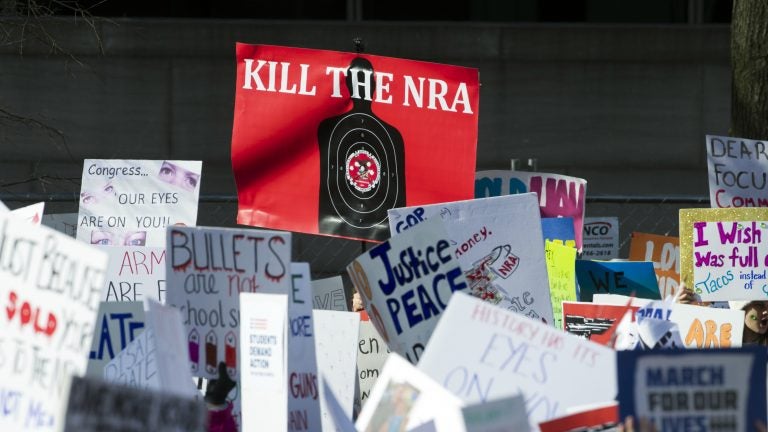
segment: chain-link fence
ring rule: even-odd
[[[709,206],[709,197],[614,196],[587,197],[586,217],[614,216],[619,218],[620,232],[620,257],[627,258],[632,231],[674,236],[678,236],[678,211],[683,208],[700,208]],[[316,235],[293,233],[293,261],[310,263],[313,279],[345,274],[346,265],[367,249],[368,244],[363,242]],[[198,225],[230,227],[236,226],[237,198],[231,195],[200,195]],[[12,209],[40,201],[46,201],[46,213],[77,213],[78,199],[77,194],[63,193],[61,194],[0,194],[0,199]]]

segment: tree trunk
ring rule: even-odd
[[[762,140],[768,140],[768,0],[734,0],[731,30],[732,81],[731,136]]]

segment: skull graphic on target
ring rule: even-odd
[[[371,97],[374,93],[374,77],[372,64],[364,58],[358,57],[353,59],[347,71],[346,85],[352,98],[353,106],[351,110],[338,116],[323,120],[318,127],[318,140],[320,156],[319,232],[357,238],[383,240],[389,237],[387,221],[387,209],[406,206],[405,183],[405,154],[403,137],[397,129],[376,116],[371,107]]]

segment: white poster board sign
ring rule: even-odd
[[[158,372],[158,364],[156,351],[157,347],[155,340],[155,335],[152,329],[147,329],[138,336],[123,350],[114,357],[104,368],[104,381],[142,390],[161,390],[162,386],[160,376]]]
[[[359,396],[360,400],[355,402],[361,407],[365,404],[387,358],[390,351],[386,343],[369,320],[360,321],[359,338],[357,356],[357,368]]]
[[[768,170],[768,152],[765,141],[759,141],[741,138],[706,135],[707,160],[709,177],[710,202],[712,208],[749,207],[768,207],[768,198],[765,194],[765,183],[760,181]]]
[[[180,309],[186,330],[192,374],[210,379],[218,376],[217,366],[220,361],[225,361],[230,376],[237,376],[237,362],[239,346],[239,296],[240,292],[282,293],[287,294],[290,289],[290,233],[244,229],[174,227],[168,229],[166,265],[166,304]]]
[[[381,375],[373,389],[369,401],[362,410],[356,422],[357,429],[363,431],[412,430],[419,426],[430,422],[434,422],[434,430],[445,432],[464,432],[464,424],[461,409],[464,405],[461,400],[400,356],[393,353],[388,358]]]
[[[0,214],[0,294],[4,304],[3,316],[6,323],[0,327],[1,353],[5,361],[0,362],[0,374],[3,378],[2,388],[4,413],[0,418],[0,430],[15,431],[30,429],[51,431],[58,430],[62,422],[58,411],[66,396],[67,383],[71,376],[85,372],[107,261],[105,253],[45,227],[36,227],[6,212]]]
[[[312,283],[312,294],[313,308],[317,309],[343,311],[349,311],[348,304],[341,275],[335,277],[313,280]]]
[[[535,192],[539,199],[541,217],[573,217],[575,238],[577,250],[581,251],[583,246],[583,224],[587,183],[584,179],[556,174],[516,171],[490,170],[492,171],[477,171],[475,178],[475,190],[476,198],[488,197],[529,192]]]
[[[310,266],[306,263],[291,263],[292,287],[288,300],[288,322],[287,369],[289,389],[287,402],[288,408],[288,432],[312,430],[321,424],[321,398],[318,375],[318,365],[315,352],[315,326],[313,320]]]
[[[470,288],[460,266],[453,254],[454,248],[441,219],[432,218],[390,239],[358,257],[347,269],[373,323],[392,351],[400,354],[415,364],[428,341],[436,324],[453,293],[457,291],[466,291]]]
[[[45,202],[41,202],[16,209],[10,212],[15,216],[24,220],[33,225],[37,226],[41,225],[44,212]]]
[[[609,260],[619,258],[619,221],[618,217],[588,217],[584,219],[584,223],[582,259],[605,260]]]
[[[197,394],[197,390],[193,384],[192,376],[189,367],[189,360],[184,328],[180,311],[170,306],[165,306],[150,299],[146,313],[146,322],[155,335],[157,366],[160,371],[160,380],[163,390],[183,397],[193,397]],[[230,373],[230,378],[235,380],[239,377]]]
[[[467,403],[476,403],[514,395],[521,391],[524,396],[532,428],[542,421],[563,415],[569,407],[612,400],[616,393],[615,367],[615,352],[608,348],[566,333],[518,314],[510,312],[464,294],[457,294],[452,299],[418,365],[419,369],[434,379]]]
[[[118,160],[86,159],[84,163],[79,204],[77,239],[90,244],[105,246],[144,246],[165,247],[165,226],[179,224],[192,226],[196,224],[202,165],[201,161],[141,160]]]
[[[105,366],[145,329],[145,316],[142,302],[101,302],[96,319],[87,369],[87,376],[98,377],[103,376]]]
[[[165,298],[166,284],[165,276],[166,272],[166,252],[165,247],[156,247],[117,246],[102,248],[109,254],[109,263],[104,287],[102,291],[101,300],[112,302],[136,301],[140,302],[146,299],[164,302]]]
[[[357,348],[359,341],[359,329],[360,317],[359,313],[321,310],[312,310],[315,327],[315,343],[318,373],[325,378],[323,382],[331,387],[348,418],[352,417],[356,379],[356,372]],[[324,432],[335,432],[336,430],[324,392],[320,392],[322,427]]]
[[[273,432],[286,430],[288,422],[288,405],[286,401],[288,396],[287,355],[287,318],[288,294],[244,293],[240,294],[240,339],[245,345],[239,352],[239,358],[241,365],[239,386],[241,393],[242,406],[247,407],[241,414],[241,428],[245,431],[255,430]]]

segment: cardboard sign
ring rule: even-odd
[[[24,220],[33,225],[37,226],[41,225],[44,211],[45,203],[43,202],[38,203],[16,209],[10,212],[15,216]]]
[[[598,261],[576,260],[575,269],[580,291],[580,301],[591,302],[593,295],[602,292],[611,294],[632,295],[642,298],[653,299],[661,299],[652,262]]]
[[[242,393],[241,397],[242,405],[249,408],[242,411],[242,430],[286,431],[288,423],[288,382],[286,348],[289,329],[287,323],[288,294],[265,294],[244,292],[240,294],[240,339],[244,344],[244,349],[239,351],[239,359],[242,366],[239,387]]]
[[[341,276],[337,276],[329,278],[314,280],[311,282],[312,288],[312,301],[314,309],[345,311],[349,311],[346,295]]]
[[[114,302],[140,302],[147,299],[164,302],[166,289],[166,247],[133,247],[116,246],[103,249],[110,255],[105,284],[101,297],[103,301]]]
[[[75,239],[77,233],[78,217],[78,213],[58,213],[56,214],[43,214],[42,219],[42,225],[46,226]]]
[[[453,255],[455,247],[451,246],[450,239],[440,219],[434,218],[414,227],[365,253],[348,266],[347,270],[377,330],[387,342],[390,349],[408,358],[412,363],[416,363],[453,292],[469,290],[468,285],[462,269]]]
[[[582,252],[582,258],[588,259],[609,260],[619,258],[619,221],[617,217],[591,217],[584,219],[584,234],[583,232],[584,246]]]
[[[765,173],[768,168],[768,156],[765,142],[741,138],[707,135],[706,140],[711,208],[761,207],[768,207],[768,200],[765,195]]]
[[[224,361],[231,376],[237,376],[237,360],[240,343],[238,339],[239,315],[238,297],[241,292],[288,293],[291,287],[290,268],[291,233],[239,229],[174,227],[168,228],[166,268],[167,286],[166,303],[179,309],[186,327],[191,371],[193,375],[208,378],[217,378],[217,363]]]
[[[621,320],[627,310],[626,305],[609,305],[581,302],[562,302],[563,330],[567,332],[599,344],[609,346],[614,326]],[[631,307],[632,312],[636,311],[639,307]]]
[[[766,351],[763,346],[728,350],[674,350],[652,351],[622,351],[617,353],[619,390],[618,399],[621,419],[628,416],[649,421],[655,430],[727,430],[741,431],[754,430],[756,421],[766,422]]]
[[[160,381],[164,391],[173,393],[182,396],[193,397],[196,393],[196,389],[192,384],[192,376],[188,367],[189,361],[186,334],[180,311],[170,306],[166,306],[150,300],[146,314],[146,319],[149,327],[154,332],[157,345],[156,351],[158,367],[161,371]],[[230,378],[237,380],[237,375],[231,374]]]
[[[513,396],[467,406],[462,409],[465,427],[467,432],[499,432],[503,431],[528,432],[530,429],[526,411],[524,399],[522,395]]]
[[[679,329],[681,338],[686,348],[719,348],[740,347],[742,343],[744,320],[744,311],[727,309],[709,308],[675,303],[671,305],[671,311],[668,316],[662,313],[658,313],[657,301],[639,309],[637,313],[639,317],[649,316],[668,320],[677,324]]]
[[[634,232],[631,235],[629,258],[630,261],[652,261],[657,277],[661,298],[665,298],[670,295],[674,296],[677,292],[680,280],[680,257],[679,238],[673,237],[650,234]]]
[[[331,387],[332,392],[339,397],[338,401],[348,418],[352,418],[356,379],[356,372],[357,348],[359,342],[360,314],[355,312],[346,312],[319,310],[312,310],[316,330],[315,337],[315,344],[318,372],[324,377],[323,382]],[[322,392],[320,399],[323,431],[330,432],[336,431],[330,412],[329,403]]]
[[[757,221],[746,221],[732,220],[711,222],[699,221],[693,223],[692,244],[693,257],[692,288],[705,300],[765,300],[768,296],[768,279],[766,275],[766,264],[768,260],[768,242],[764,242],[762,238],[768,234],[768,217]]]
[[[577,252],[575,248],[547,240],[545,243],[545,252],[548,276],[555,327],[559,329],[563,329],[562,312],[562,303],[566,301],[576,301],[576,287],[575,264]]]
[[[88,376],[101,377],[105,366],[145,329],[145,317],[142,303],[138,302],[100,302],[98,313],[96,317],[87,370]]]
[[[85,373],[107,258],[104,253],[45,227],[36,227],[5,212],[0,214],[0,294],[3,303],[2,323],[0,327],[0,356],[6,360],[0,363],[0,374],[3,378],[0,392],[3,396],[3,413],[0,417],[0,430],[17,431],[30,429],[57,430],[62,423],[58,410],[66,397],[66,385],[72,375]]]
[[[492,170],[494,171],[478,171],[475,176],[475,197],[480,198],[528,192],[534,192],[538,195],[541,214],[541,218],[556,217],[573,217],[576,246],[578,250],[582,250],[583,244],[583,225],[585,206],[586,186],[587,182],[583,179],[555,174],[513,171]]]
[[[200,161],[103,160],[99,159],[85,159],[84,164],[79,207],[77,239],[87,243],[102,246],[140,246],[165,247],[165,227],[177,224],[192,226],[196,224],[202,165]]]
[[[575,248],[575,236],[573,218],[567,217],[556,217],[554,218],[541,218],[543,236],[545,241],[547,240],[561,243],[561,244]]]
[[[316,358],[316,330],[312,308],[312,290],[309,263],[291,263],[292,287],[288,300],[288,321],[287,370],[289,389],[287,402],[288,406],[288,431],[301,431],[312,430],[321,424],[321,403],[320,384],[318,376],[318,362]]]
[[[64,407],[66,417],[63,432],[107,432],[111,431],[132,432],[154,431],[161,432],[176,432],[180,431],[201,432],[207,431],[207,409],[201,401],[162,392],[142,390],[108,383],[94,378],[83,378],[75,377],[72,381],[68,400]]]
[[[359,338],[357,356],[357,375],[359,394],[359,401],[355,401],[360,407],[364,406],[370,395],[370,391],[377,380],[390,351],[386,343],[375,329],[372,323],[368,320],[360,321]]]
[[[615,431],[619,423],[619,411],[617,403],[612,405],[587,410],[571,414],[544,422],[539,423],[540,432],[554,432],[603,431]]]
[[[158,372],[157,349],[154,332],[150,329],[146,329],[113,358],[104,368],[104,381],[142,390],[161,390],[162,386],[160,376]]]
[[[561,416],[568,407],[611,400],[616,395],[616,382],[608,378],[615,375],[615,352],[608,348],[576,337],[516,313],[507,311],[462,293],[453,296],[450,304],[439,323],[417,367],[467,403],[477,403],[523,393],[530,423],[534,429],[538,422]]]
[[[463,417],[461,411],[463,402],[425,374],[423,370],[417,369],[399,355],[393,353],[388,358],[381,375],[371,393],[370,401],[363,408],[356,422],[357,430],[364,431],[398,430],[397,431],[413,430],[418,426],[430,422],[434,422],[434,429],[443,432],[463,432]]]
[[[233,168],[239,196],[238,223],[301,232],[381,241],[387,238],[387,209],[471,198],[476,154],[479,89],[478,70],[467,68],[362,54],[274,46],[237,44],[237,71],[232,149]],[[443,143],[439,152],[434,149],[434,142]],[[294,157],[285,159],[287,149]]]
[[[458,261],[470,286],[471,294],[500,306],[549,323],[554,323],[543,247],[538,203],[535,194],[520,195],[443,204],[420,208],[394,209],[392,222],[396,228],[401,221],[411,222],[411,215],[419,215],[423,221],[439,213],[453,246],[450,251]]]

